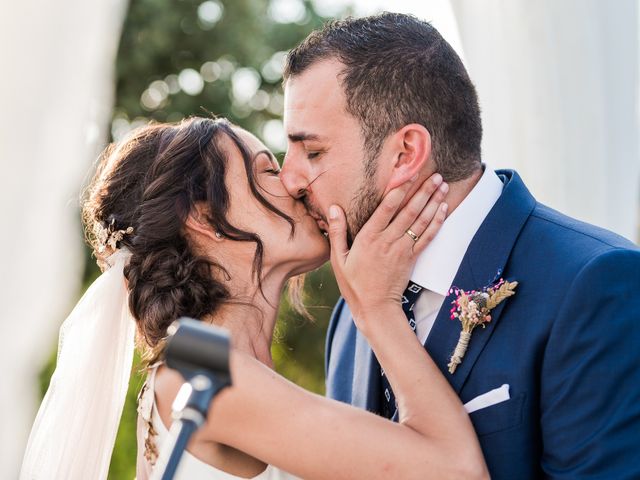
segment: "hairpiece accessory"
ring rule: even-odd
[[[117,248],[117,243],[123,239],[125,235],[133,233],[134,229],[130,226],[123,230],[115,230],[115,219],[112,220],[106,229],[97,223],[96,228],[96,236],[100,243],[98,250],[99,253],[103,253],[108,246],[114,252]]]

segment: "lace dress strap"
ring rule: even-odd
[[[159,454],[158,444],[162,445],[169,433],[161,423],[155,403],[155,391],[154,387],[157,369],[164,362],[158,362],[148,367],[147,377],[138,395],[137,443],[139,447],[137,455],[137,465],[136,476],[137,480],[149,480],[152,476],[152,471]],[[223,471],[201,460],[185,451],[181,461],[180,471],[176,475],[175,479],[240,480],[246,480]],[[297,478],[269,465],[266,469],[250,480],[298,480]],[[153,424],[154,412],[156,420],[157,431]]]
[[[154,465],[158,456],[158,451],[155,438],[158,434],[153,425],[152,418],[154,399],[154,385],[157,369],[163,362],[158,362],[148,367],[147,377],[137,397],[138,427],[139,433],[142,437],[144,446],[144,458],[150,465]]]

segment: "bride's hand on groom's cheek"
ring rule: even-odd
[[[415,188],[415,181],[410,181],[388,192],[371,217],[356,236],[349,250],[347,242],[345,214],[339,206],[331,206],[329,214],[329,236],[331,244],[331,263],[342,295],[345,299],[359,328],[370,312],[378,312],[383,308],[401,306],[401,299],[418,256],[434,238],[445,220],[448,206],[444,201],[449,188],[438,173],[424,181],[407,202],[407,194]]]

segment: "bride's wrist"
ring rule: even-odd
[[[396,303],[387,303],[385,304],[372,306],[366,309],[362,309],[354,318],[356,325],[363,335],[368,338],[375,335],[379,334],[383,335],[392,328],[396,328],[399,320],[406,320],[401,305]]]

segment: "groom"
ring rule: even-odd
[[[447,199],[450,215],[436,238],[419,258],[410,280],[422,288],[413,307],[418,337],[468,409],[493,479],[559,478],[640,479],[640,354],[640,252],[632,243],[612,233],[574,220],[536,202],[514,170],[493,171],[481,163],[480,149],[482,129],[476,92],[459,57],[432,26],[407,15],[385,14],[372,17],[334,22],[315,32],[289,54],[285,71],[285,126],[290,143],[281,176],[290,194],[303,199],[321,227],[327,229],[329,207],[336,203],[346,211],[350,239],[356,235],[385,192],[418,174],[423,179],[437,171],[451,187]],[[333,398],[391,416],[389,389],[368,344],[355,328],[347,304],[339,300],[328,331],[326,356],[327,394]],[[464,291],[480,290],[502,279],[519,282],[514,295],[492,309],[490,322],[473,330],[466,353],[452,374],[449,365],[462,329],[460,319],[451,317],[452,302]]]

